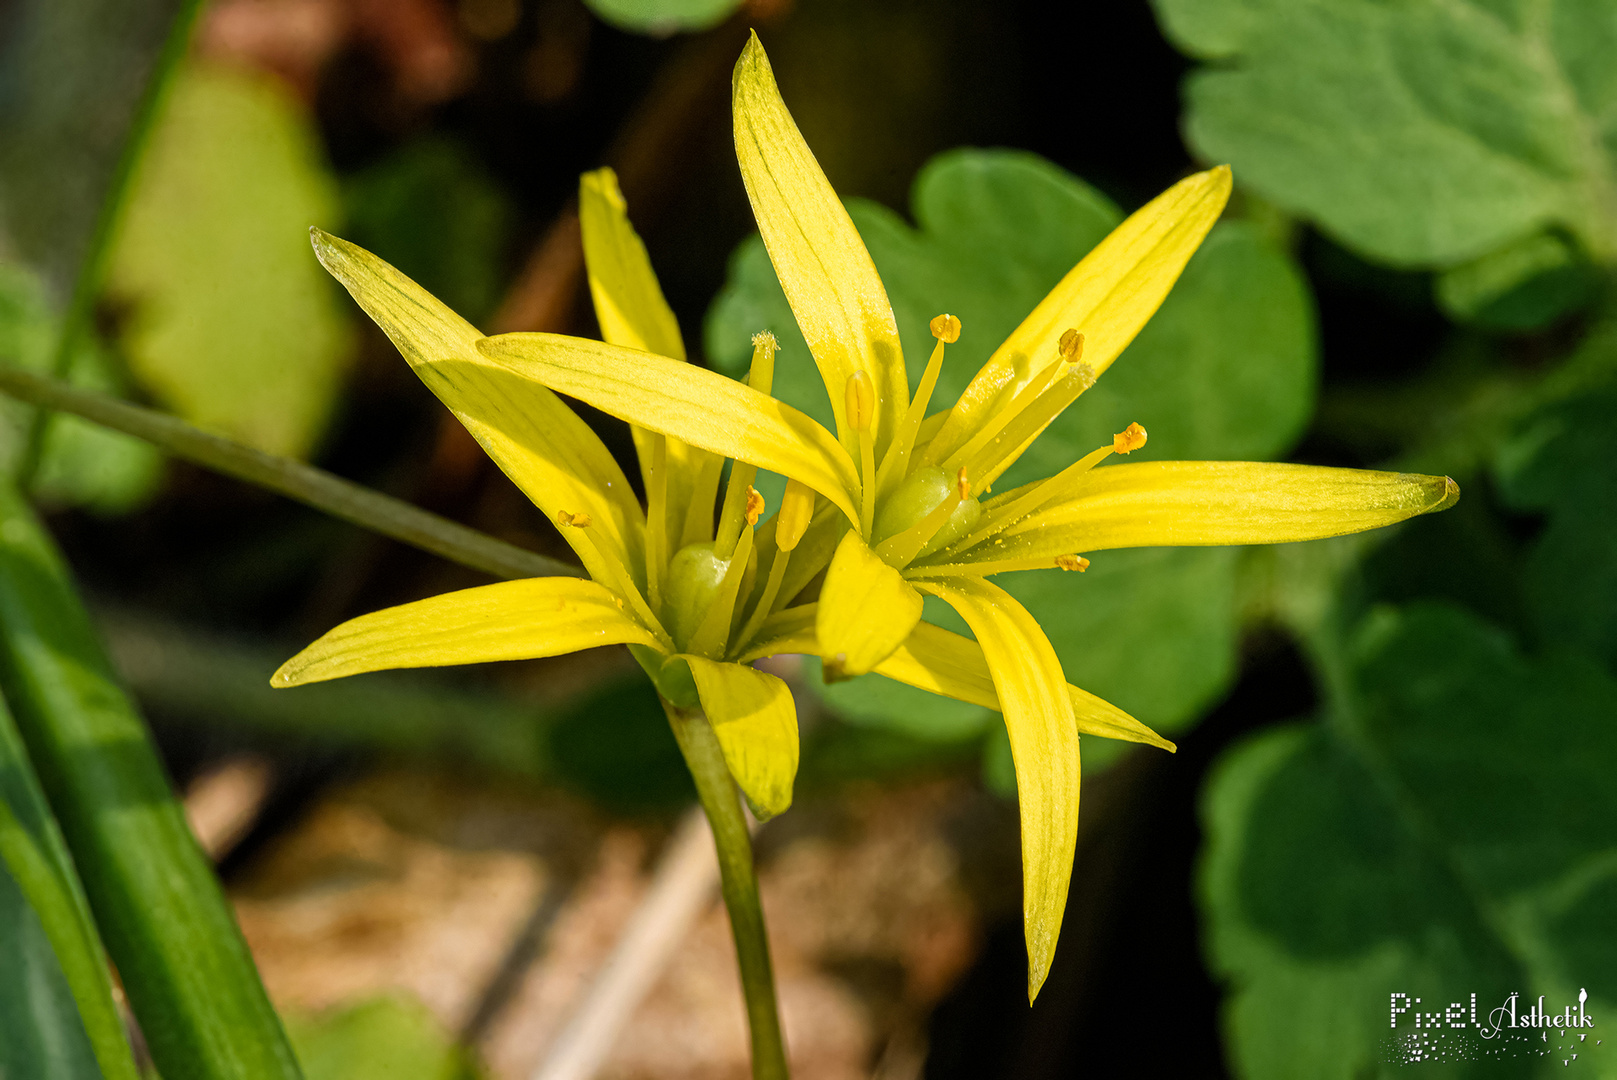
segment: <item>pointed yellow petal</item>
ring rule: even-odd
[[[1009,733],[1018,786],[1024,870],[1024,928],[1029,961],[1028,984],[1031,1002],[1046,978],[1054,954],[1066,902],[1077,833],[1080,787],[1079,740],[1072,703],[1058,658],[1035,619],[1002,589],[980,579],[959,579],[948,582],[917,582],[917,587],[946,601],[966,620],[986,657]]]
[[[854,371],[866,371],[876,384],[875,451],[880,458],[908,401],[908,389],[893,311],[875,267],[854,225],[797,128],[780,95],[766,54],[754,33],[736,65],[733,81],[733,120],[737,157],[757,223],[779,280],[826,385],[845,449],[858,450],[845,418],[845,385]]]
[[[916,570],[927,575],[969,574],[976,576],[1032,566],[1053,566],[1058,556],[1122,547],[1199,546],[1281,543],[1340,535],[1380,527],[1451,506],[1459,497],[1458,485],[1446,477],[1271,463],[1229,462],[1151,462],[1098,467],[1081,477],[1066,496],[963,553],[947,556],[949,563]]]
[[[475,348],[480,332],[395,268],[361,248],[318,230],[312,230],[313,245],[319,259],[388,335],[423,382],[445,403],[496,463],[553,522],[560,513],[589,515],[589,529],[561,529],[592,577],[633,582],[643,558],[643,513],[620,468],[602,443],[577,414],[543,386],[521,380],[485,361]]]
[[[476,345],[481,353],[519,378],[530,379],[635,424],[796,479],[820,492],[857,521],[859,484],[852,460],[819,424],[801,412],[747,386],[710,371],[651,354],[554,334],[519,333],[481,339]]]
[[[608,644],[629,643],[658,647],[652,635],[625,614],[618,597],[597,582],[570,578],[542,578],[510,581],[450,593],[364,615],[337,626],[287,662],[272,676],[272,686],[287,687],[379,670],[461,664],[552,656]]]
[[[1000,704],[982,648],[975,641],[926,622],[918,624],[908,639],[874,670],[881,675],[941,695],[999,710]],[[1156,746],[1172,752],[1177,746],[1114,705],[1069,683],[1067,689],[1074,711],[1078,733]]]
[[[650,352],[684,361],[685,349],[676,318],[664,298],[644,245],[628,220],[625,202],[612,169],[605,168],[584,174],[580,181],[579,210],[585,259],[591,295],[604,340],[612,344]]]
[[[922,596],[892,567],[883,562],[856,532],[845,533],[828,567],[817,606],[817,628],[819,647],[828,679],[857,676],[871,670],[904,642],[921,618]]]
[[[1185,266],[1223,210],[1231,189],[1230,169],[1225,165],[1184,179],[1133,214],[1088,254],[1056,286],[989,359],[960,398],[930,451],[928,460],[939,461],[961,447],[997,409],[1008,403],[1015,392],[1061,358],[1057,347],[1063,332],[1073,328],[1085,335],[1081,358],[1097,375],[1106,370],[1160,306]]]
[[[740,664],[714,661],[692,655],[679,656],[689,663],[704,711],[715,733],[731,773],[761,819],[775,816],[790,807],[799,751],[797,723],[791,692],[781,679]]]

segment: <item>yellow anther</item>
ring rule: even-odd
[[[1085,336],[1075,328],[1070,328],[1064,332],[1059,340],[1059,352],[1063,360],[1072,364],[1077,364],[1081,358],[1085,341]]]
[[[745,508],[745,516],[749,526],[755,526],[765,507],[765,501],[755,488],[748,486]]]
[[[1088,559],[1075,554],[1059,555],[1056,560],[1056,565],[1063,570],[1082,572],[1086,570],[1091,563]]]
[[[958,340],[961,330],[961,324],[958,318],[950,314],[941,314],[930,321],[930,329],[933,337],[947,344],[952,344]]]
[[[875,397],[873,383],[869,375],[862,371],[855,371],[846,382],[845,395],[846,415],[850,425],[855,431],[864,432],[869,430],[874,419]]]
[[[968,498],[970,493],[970,486],[967,467],[963,465],[959,468],[956,479],[956,488],[959,499],[964,500]]]
[[[572,513],[565,511],[559,511],[556,516],[557,525],[563,527],[587,528],[591,523],[591,516],[586,512]]]
[[[1114,435],[1113,452],[1120,454],[1127,454],[1144,446],[1148,440],[1146,430],[1137,423],[1132,423],[1122,432]]]
[[[812,516],[815,494],[812,489],[796,480],[789,480],[783,498],[776,522],[776,543],[779,550],[789,552],[795,548],[808,528]]]

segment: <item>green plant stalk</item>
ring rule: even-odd
[[[711,725],[702,711],[681,709],[663,698],[663,707],[696,785],[698,797],[710,823],[717,848],[721,878],[721,893],[729,916],[737,952],[750,1031],[754,1080],[787,1080],[789,1075],[779,1020],[771,960],[752,855],[751,837],[738,794]]]
[[[0,484],[0,685],[84,885],[86,896],[160,1073],[185,1080],[301,1080],[299,1067],[210,865],[193,837],[139,714],[118,684],[55,546],[14,486]]]
[[[101,204],[57,338],[50,371],[61,380],[69,377],[74,354],[91,319],[106,273],[106,267],[132,179],[159,116],[175,71],[187,52],[193,28],[204,0],[182,0],[135,112]],[[31,487],[42,459],[51,412],[40,408],[31,418],[17,468],[17,482],[25,491]]]
[[[108,963],[87,902],[64,841],[43,795],[9,710],[0,701],[0,858],[39,920],[73,996],[89,1043],[105,1080],[137,1080],[139,1075],[115,1001]]]
[[[128,403],[104,394],[78,389],[60,380],[13,368],[0,367],[0,393],[53,410],[70,413],[144,440],[177,457],[276,492],[334,516],[482,572],[506,579],[583,574],[578,567],[523,549],[309,465],[291,459],[272,455],[202,430],[168,414]]]

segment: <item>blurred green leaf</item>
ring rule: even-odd
[[[585,0],[586,6],[601,19],[624,30],[656,36],[665,36],[676,32],[706,29],[715,25],[741,6],[742,0]]]
[[[504,282],[504,248],[510,233],[511,208],[503,192],[459,144],[437,137],[417,140],[345,182],[343,192],[349,238],[393,264],[469,321],[478,322],[492,312]]]
[[[335,183],[321,159],[318,138],[302,108],[268,76],[201,64],[181,71],[136,176],[130,203],[115,247],[108,289],[129,307],[121,338],[133,375],[154,396],[184,418],[268,452],[292,456],[307,455],[330,415],[351,336],[335,290],[308,248],[309,226],[335,227],[338,201]]]
[[[460,1050],[431,1013],[417,1001],[392,995],[349,1006],[313,1018],[288,1018],[287,1027],[308,1080],[475,1080],[480,1074],[464,1051]]]
[[[144,442],[74,417],[58,417],[50,427],[36,487],[42,499],[59,504],[87,506],[102,513],[119,513],[143,502],[153,492],[160,477],[161,456]],[[0,265],[0,364],[45,373],[50,367],[59,328],[46,303],[43,288],[35,275],[19,267]],[[99,344],[82,339],[71,366],[71,380],[75,386],[115,393],[122,389],[115,366]],[[13,473],[23,452],[33,408],[9,399],[0,404],[0,472]]]
[[[212,869],[197,845],[140,716],[117,683],[54,544],[15,489],[0,485],[0,685],[78,870],[94,916],[158,1068],[167,1076],[214,1080],[297,1080],[299,1071]]]
[[[0,971],[5,974],[0,980],[0,1076],[47,1080],[102,1080],[72,995],[38,919],[11,876],[0,861]]]
[[[1553,226],[1564,227],[1603,262],[1617,258],[1617,130],[1608,121],[1617,102],[1611,57],[1617,50],[1617,26],[1608,3],[1574,0],[1534,4],[1509,0],[1153,0],[1165,33],[1182,51],[1211,63],[1186,84],[1186,137],[1200,157],[1233,164],[1237,181],[1305,217],[1376,260],[1441,267],[1470,260]]]
[[[49,290],[51,307],[61,308],[71,294],[123,156],[125,144],[176,17],[189,6],[188,0],[25,0],[0,9],[0,249],[40,271]]]
[[[1296,266],[1242,222],[1217,225],[1159,312],[1094,388],[1055,422],[1000,483],[1001,488],[1052,474],[1137,420],[1151,433],[1149,445],[1135,456],[1154,458],[1264,459],[1286,451],[1312,413],[1316,366],[1312,303]],[[928,320],[946,310],[962,319],[962,339],[948,348],[933,407],[950,405],[982,364],[1049,289],[1124,216],[1103,194],[1033,154],[960,149],[938,156],[920,172],[912,199],[918,230],[884,207],[856,200],[848,204],[893,302],[913,388],[933,345]],[[1234,558],[1229,550],[1165,550],[1103,552],[1084,575],[1057,571],[1007,575],[998,582],[1030,608],[1049,633],[1070,680],[1120,705],[1163,732],[1181,729],[1229,682],[1235,662]],[[754,236],[734,254],[727,284],[710,311],[705,329],[708,354],[717,368],[735,376],[746,370],[752,333],[769,328],[783,344],[775,372],[775,395],[829,424],[829,402],[759,239]],[[951,740],[974,721],[970,709],[901,686],[866,690],[881,678],[868,676],[828,691],[831,701],[861,723],[886,721],[912,733],[930,730]],[[1085,764],[1100,764],[1122,748],[1094,738],[1085,742]],[[765,478],[757,484],[770,506],[778,505],[781,481]]]
[[[1492,1009],[1514,991],[1559,1007],[1588,986],[1591,1015],[1610,1011],[1617,932],[1606,915],[1617,894],[1617,683],[1587,660],[1557,654],[1525,658],[1502,632],[1458,608],[1429,604],[1377,611],[1362,625],[1348,654],[1351,687],[1326,724],[1289,726],[1249,741],[1224,757],[1205,792],[1204,817],[1210,838],[1202,885],[1213,967],[1232,985],[1227,1017],[1232,1057],[1245,1077],[1355,1077],[1390,1073],[1388,1003],[1394,991],[1421,997],[1427,1010],[1478,995],[1479,1009]],[[1437,1075],[1528,1075],[1541,1050],[1537,1031],[1529,1048],[1506,1042],[1501,1060]],[[1579,1053],[1599,1070],[1602,1051],[1592,1040]]]
[[[1435,292],[1440,306],[1454,319],[1492,329],[1522,332],[1543,326],[1585,305],[1594,295],[1599,282],[1595,271],[1566,240],[1551,234],[1538,234],[1448,270],[1437,277]]]
[[[1519,509],[1549,511],[1548,523],[1530,546],[1521,574],[1528,607],[1540,640],[1548,647],[1580,651],[1617,668],[1617,389],[1606,389],[1547,407],[1522,426],[1498,453],[1498,474],[1505,499]]]

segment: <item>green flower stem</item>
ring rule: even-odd
[[[68,412],[148,442],[177,457],[269,489],[334,516],[491,575],[510,579],[558,575],[581,576],[581,569],[510,544],[306,464],[263,452],[202,430],[172,416],[22,370],[0,367],[0,392],[57,411]]]
[[[717,739],[705,715],[698,710],[684,710],[663,699],[663,706],[697,788],[699,799],[712,828],[719,859],[722,895],[729,915],[737,951],[751,1036],[753,1080],[785,1080],[789,1077],[779,1020],[771,961],[752,857],[751,837],[734,784]]]
[[[202,0],[181,0],[167,36],[156,59],[141,100],[131,118],[130,128],[108,183],[57,338],[51,369],[56,378],[68,378],[74,354],[90,321],[101,289],[112,245],[134,173],[157,120],[172,77],[186,53]],[[41,461],[51,412],[43,408],[33,414],[17,469],[17,482],[25,491],[31,486]]]

